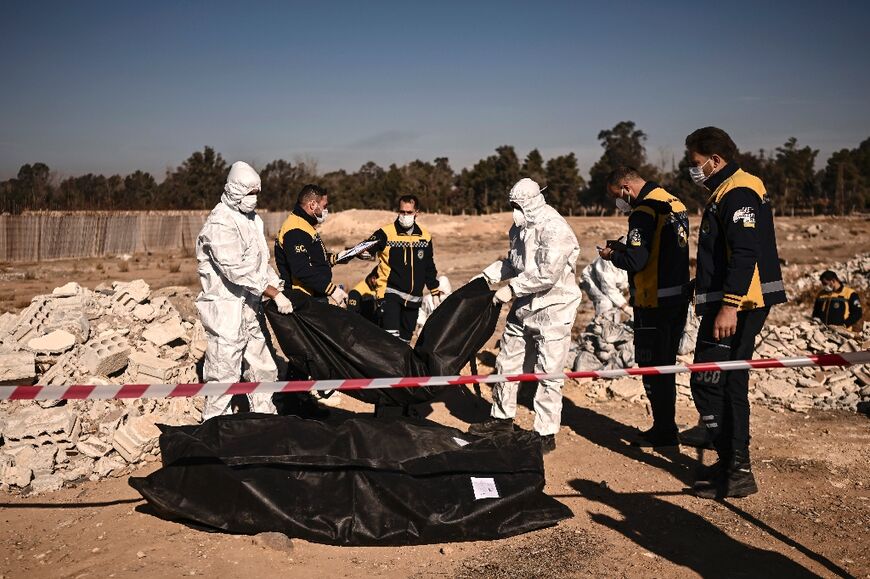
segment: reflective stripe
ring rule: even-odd
[[[784,285],[782,281],[778,279],[778,281],[769,282],[761,284],[761,290],[763,294],[776,292],[781,291],[785,291]]]
[[[697,294],[695,297],[695,304],[701,304],[721,300],[724,296],[724,292],[718,291],[720,292],[710,292],[702,294]]]
[[[391,293],[397,295],[407,301],[417,303],[422,301],[422,296],[414,296],[393,288],[387,286],[386,293]]]
[[[666,288],[659,289],[657,292],[657,297],[661,298],[679,296],[684,294],[686,287],[684,284],[679,286],[674,286]],[[630,290],[630,294],[633,298],[636,294],[636,288],[632,287]]]
[[[663,288],[658,290],[657,295],[660,298],[667,297],[671,297],[683,295],[686,286],[681,285],[667,288]]]
[[[711,292],[695,295],[695,304],[701,304],[721,300],[724,296],[724,292],[718,291],[720,292]],[[785,291],[784,284],[781,280],[761,284],[761,288],[762,294],[767,294],[781,291]]]

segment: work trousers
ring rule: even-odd
[[[634,308],[635,327],[634,332],[635,360],[639,367],[645,367],[675,364],[680,341],[685,327],[688,310],[688,301],[680,305],[650,308]],[[677,428],[675,420],[676,374],[643,376],[644,388],[652,410],[654,430],[664,433],[676,432]]]
[[[420,304],[410,304],[406,305],[404,300],[399,296],[388,292],[383,299],[382,327],[388,332],[406,342],[410,342],[416,327],[417,318],[419,313]]]
[[[696,407],[721,460],[730,460],[733,451],[748,452],[750,437],[750,410],[748,396],[749,370],[738,370],[726,371],[712,370],[692,374],[691,388]],[[717,311],[702,316],[698,333],[694,361],[698,363],[749,359],[753,356],[756,336],[760,333],[769,312],[769,307],[738,312],[736,333],[730,337],[716,341],[713,337],[713,327]]]

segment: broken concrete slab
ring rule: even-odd
[[[93,459],[98,459],[108,454],[112,450],[112,446],[94,436],[92,436],[85,439],[79,440],[76,444],[75,448],[84,455]]]
[[[64,330],[56,330],[39,337],[34,338],[28,341],[27,346],[30,350],[38,354],[60,354],[65,352],[72,348],[76,342],[76,336]]]
[[[641,397],[645,393],[642,381],[638,379],[618,379],[616,380],[611,380],[607,387],[608,393],[613,397],[618,399],[631,400]]]
[[[155,423],[158,418],[152,414],[129,419],[115,430],[112,442],[113,447],[123,459],[130,463],[134,463],[141,459],[143,454],[149,451],[160,435],[160,430]]]
[[[120,476],[125,470],[127,465],[123,459],[116,455],[103,457],[96,461],[93,468],[93,474],[89,478],[92,480],[97,480],[111,476]]]
[[[71,281],[64,285],[53,289],[52,295],[56,297],[70,297],[78,295],[83,293],[83,289],[78,283]]]
[[[797,390],[793,385],[780,381],[767,381],[758,385],[758,390],[768,398],[785,399],[796,396]]]
[[[36,378],[36,361],[34,352],[20,351],[5,353],[0,353],[0,385],[21,384],[32,384]]]
[[[132,313],[135,319],[142,321],[151,321],[155,316],[155,311],[154,307],[148,304],[140,304],[133,308]]]
[[[121,370],[127,366],[129,358],[130,348],[127,338],[117,333],[113,333],[101,337],[88,343],[82,356],[82,362],[85,368],[92,374],[110,375]]]
[[[35,495],[58,490],[63,487],[64,479],[60,474],[46,473],[34,477],[30,484],[30,494]]]
[[[18,461],[15,458],[8,455],[0,455],[0,483],[21,488],[28,486],[33,477],[32,469]]]
[[[44,409],[35,405],[22,408],[7,417],[2,437],[7,440],[25,440],[32,439],[45,434],[68,440],[72,438],[79,420],[77,414],[68,406]]]
[[[165,323],[153,325],[147,329],[142,333],[142,337],[151,342],[157,346],[163,346],[177,340],[186,338],[186,332],[178,319],[173,319]]]
[[[114,291],[113,300],[117,303],[126,308],[131,310],[138,304],[145,302],[149,298],[151,293],[149,285],[142,279],[138,279],[130,282],[114,282],[113,287]]]
[[[130,371],[131,375],[135,376],[134,381],[138,383],[151,384],[156,384],[167,383],[177,371],[178,367],[178,363],[170,360],[166,360],[144,352],[134,351],[130,356],[130,362],[131,366]]]

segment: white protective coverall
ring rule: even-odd
[[[593,303],[596,317],[603,315],[617,322],[619,315],[619,311],[627,302],[622,292],[629,288],[627,272],[618,268],[608,260],[598,257],[582,270],[580,287],[586,292]]]
[[[209,215],[197,239],[196,254],[202,290],[195,301],[207,338],[203,375],[205,382],[239,382],[244,361],[246,381],[277,381],[277,366],[264,336],[265,321],[261,303],[263,291],[270,285],[280,290],[284,284],[269,263],[270,253],[265,237],[263,220],[253,212],[241,213],[239,203],[244,196],[260,188],[260,176],[245,162],[236,162],[231,167],[221,200]],[[207,397],[203,413],[203,420],[230,412],[231,395]],[[254,394],[248,396],[251,410],[255,412],[276,413],[270,394]]]
[[[513,225],[509,232],[509,252],[506,258],[495,262],[484,270],[483,275],[492,284],[508,280],[515,299],[509,312],[496,363],[496,372],[505,374],[534,373],[559,373],[564,371],[571,341],[571,331],[582,295],[576,281],[576,264],[580,251],[578,240],[565,219],[552,207],[546,203],[537,183],[525,177],[511,189],[509,200],[519,206],[525,219],[524,226]],[[554,434],[560,429],[563,379],[540,381],[534,399],[535,420],[533,429],[542,436]],[[512,382],[494,385],[491,417],[502,419],[515,417],[519,383]]]
[[[417,321],[417,327],[422,328],[428,318],[437,307],[434,303],[434,299],[431,294],[427,293],[423,298]],[[452,293],[452,286],[447,276],[443,275],[438,277],[439,284],[438,287],[442,293],[442,300]]]

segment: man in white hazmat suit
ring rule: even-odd
[[[501,340],[501,348],[496,360],[496,371],[501,374],[540,373],[563,373],[571,340],[571,332],[581,297],[575,273],[580,250],[577,238],[563,217],[545,201],[538,184],[529,178],[524,178],[514,185],[509,194],[514,216],[514,223],[509,232],[509,252],[507,257],[488,266],[482,274],[491,285],[504,281],[510,282],[497,291],[494,299],[506,303],[514,299]],[[534,429],[542,438],[542,447],[545,453],[555,449],[555,434],[560,428],[562,405],[562,379],[540,381],[534,399]],[[469,427],[469,433],[483,435],[513,429],[519,383],[511,382],[494,385],[491,419]]]
[[[270,254],[265,238],[263,220],[254,212],[261,183],[259,175],[247,164],[241,161],[232,164],[221,200],[209,215],[197,239],[196,254],[202,291],[194,300],[207,336],[203,375],[205,382],[237,382],[245,365],[245,380],[262,382],[277,381],[277,366],[263,332],[265,322],[262,312],[262,300],[274,299],[279,311],[284,314],[293,312],[291,302],[280,292],[284,283],[269,264]],[[203,414],[203,420],[230,412],[231,396],[207,396]],[[250,409],[255,412],[276,413],[270,394],[253,394],[249,396]]]
[[[598,257],[582,270],[580,287],[585,291],[593,303],[594,307],[595,317],[602,316],[618,322],[620,310],[630,314],[627,301],[622,291],[629,288],[627,272],[614,266],[610,261]]]

